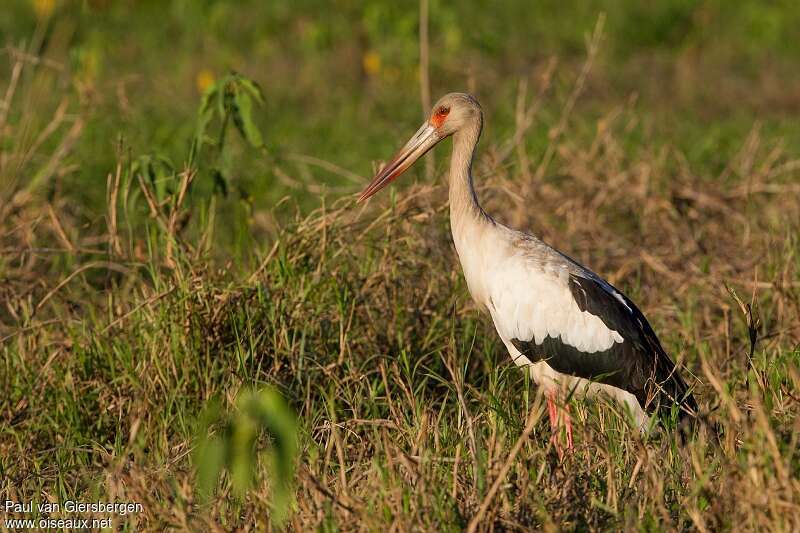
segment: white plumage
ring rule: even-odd
[[[627,391],[578,377],[557,372],[544,361],[532,362],[512,344],[512,339],[532,340],[540,346],[549,336],[586,353],[605,351],[624,340],[620,333],[608,327],[601,318],[587,311],[581,311],[568,286],[569,273],[583,268],[534,237],[493,222],[485,226],[477,219],[453,225],[453,238],[470,292],[479,307],[486,309],[516,365],[529,369],[533,380],[547,391],[553,392],[562,387],[578,397],[591,397],[600,392],[618,400],[628,408],[635,424],[644,430],[649,426],[649,418],[636,398]],[[616,300],[623,297],[609,285]],[[451,217],[458,214],[451,208]],[[622,298],[621,303],[627,308],[627,303]]]

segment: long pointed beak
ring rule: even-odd
[[[375,194],[404,172],[417,160],[441,140],[436,128],[432,125],[426,122],[396,155],[373,179],[360,195],[357,202],[362,202]]]

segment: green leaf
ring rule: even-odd
[[[213,101],[217,94],[219,90],[219,83],[215,82],[206,90],[202,97],[200,107],[199,105],[198,114],[200,116],[211,116],[213,113]]]
[[[241,91],[234,92],[234,112],[233,117],[236,128],[252,147],[257,148],[263,147],[263,140],[260,132],[253,119],[252,112],[252,100],[249,94]]]
[[[203,413],[195,464],[201,496],[211,494],[223,469],[227,467],[235,494],[242,498],[252,485],[258,470],[258,461],[262,458],[266,459],[270,466],[271,477],[272,513],[270,517],[274,524],[281,525],[288,515],[291,505],[297,450],[297,423],[294,413],[279,393],[271,388],[266,388],[256,392],[244,391],[237,396],[235,409],[232,413],[219,417],[222,429],[214,439],[208,439],[206,435],[216,413],[211,407]],[[258,454],[256,445],[262,431],[271,436],[271,446]]]
[[[239,75],[238,79],[240,86],[246,90],[260,105],[263,105],[265,101],[261,87],[253,80],[240,76]]]
[[[213,493],[225,463],[225,447],[222,441],[218,439],[208,439],[201,442],[196,449],[194,462],[197,473],[197,490],[202,499],[208,499]]]
[[[297,445],[297,422],[294,414],[280,394],[272,389],[264,389],[249,398],[248,412],[273,436],[272,469],[274,476],[272,483],[273,498],[272,503],[274,520],[279,523],[283,521],[288,514],[292,494],[291,487],[293,482],[296,463]]]
[[[228,458],[232,484],[235,491],[238,495],[243,496],[252,484],[257,467],[255,451],[255,445],[258,429],[251,418],[240,414],[234,420],[230,427],[230,438]]]
[[[213,119],[215,108],[213,103],[216,98],[219,91],[218,84],[215,83],[207,89],[202,98],[201,103],[198,109],[197,120],[189,156],[189,165],[192,166],[198,159],[204,145],[209,143],[210,139],[206,134],[206,130]]]

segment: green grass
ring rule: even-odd
[[[487,122],[475,169],[482,201],[507,224],[530,230],[603,274],[637,301],[694,386],[705,424],[683,446],[671,434],[639,439],[613,403],[572,401],[576,449],[559,461],[536,386],[512,364],[491,323],[471,302],[450,241],[444,181],[448,144],[436,149],[436,181],[426,184],[419,169],[362,208],[352,201],[378,159],[388,157],[420,123],[416,5],[298,2],[97,2],[13,2],[0,16],[8,63],[0,65],[0,104],[11,95],[0,133],[0,501],[137,501],[145,512],[115,518],[115,527],[133,530],[188,529],[461,530],[477,517],[482,529],[792,530],[800,527],[800,284],[799,131],[794,123],[797,52],[785,44],[798,39],[797,11],[791,3],[654,2],[610,1],[594,7],[578,2],[514,2],[491,12],[482,5],[431,4],[431,93],[472,89],[485,107]],[[233,69],[260,84],[265,103],[254,103],[242,136],[227,104],[204,127],[202,151],[194,152],[205,89]],[[260,408],[249,390],[279,391],[296,417],[297,458],[280,467],[291,423],[269,419],[281,407]],[[498,160],[515,133],[520,80],[528,84],[525,105],[541,106],[521,145]],[[604,39],[584,85],[575,82],[586,58],[585,41],[602,9],[606,13]],[[290,477],[289,506],[280,506],[280,482]],[[541,77],[550,56],[559,59],[549,82]],[[564,132],[549,135],[564,116]],[[750,325],[758,338],[752,355]],[[285,526],[273,521],[285,509]]]

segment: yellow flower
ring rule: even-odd
[[[215,82],[215,76],[210,70],[203,68],[198,73],[196,77],[196,87],[200,93],[205,93],[208,88]]]
[[[55,8],[55,0],[31,0],[32,7],[36,15],[39,19],[46,19],[50,17]]]
[[[381,59],[377,52],[373,51],[369,51],[364,54],[362,61],[362,65],[365,72],[369,75],[376,75],[381,69]]]

